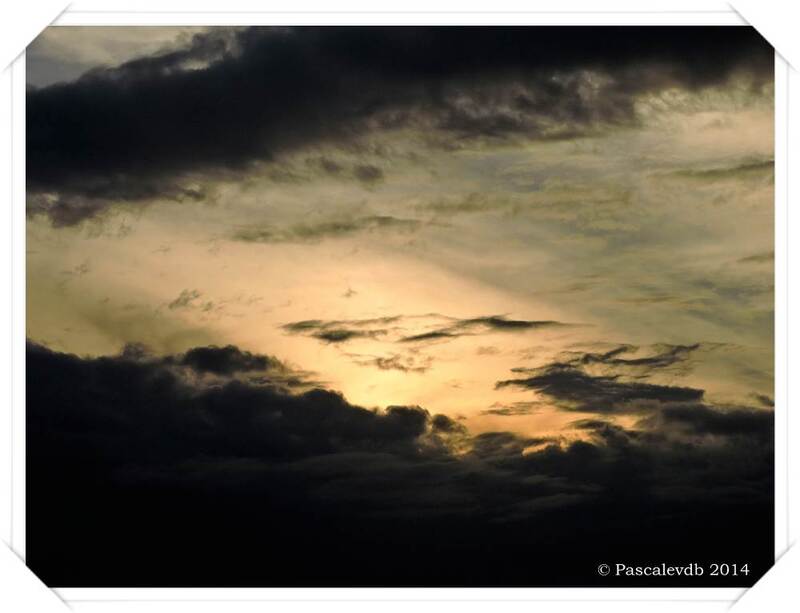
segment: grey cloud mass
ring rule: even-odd
[[[27,95],[27,154],[29,214],[47,216],[55,226],[68,226],[101,214],[116,202],[142,204],[154,199],[203,200],[207,194],[197,178],[240,176],[291,151],[318,144],[352,145],[368,130],[415,129],[427,135],[430,146],[455,149],[470,141],[569,138],[635,124],[635,97],[676,87],[696,90],[723,83],[737,75],[751,79],[755,87],[772,78],[772,49],[752,28],[688,27],[677,36],[673,28],[587,28],[563,43],[571,28],[439,28],[255,27],[238,29],[217,29],[196,34],[185,47],[130,60],[118,66],[91,70],[75,81],[30,89]],[[355,178],[370,185],[380,180],[383,170],[365,163],[353,169]]]

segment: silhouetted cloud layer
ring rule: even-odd
[[[28,565],[50,585],[609,585],[596,575],[598,550],[633,563],[657,556],[666,563],[733,555],[751,565],[747,579],[724,579],[720,585],[752,584],[772,561],[772,410],[729,409],[694,403],[666,403],[629,429],[599,418],[574,423],[586,440],[526,437],[508,432],[471,433],[453,419],[410,405],[371,410],[350,404],[340,393],[318,388],[292,394],[282,383],[280,361],[233,347],[198,347],[181,355],[156,357],[135,346],[116,356],[84,359],[31,344],[27,345]],[[618,392],[600,392],[616,401]],[[616,384],[604,379],[597,386]]]
[[[691,345],[673,345],[661,347],[661,353],[635,358],[624,358],[619,356],[635,351],[636,347],[629,345],[625,345],[615,348],[604,353],[586,353],[571,363],[590,364],[602,364],[614,367],[636,368],[641,367],[645,373],[655,369],[661,369],[686,360],[692,352],[699,348],[699,344]]]
[[[450,340],[463,336],[473,336],[499,332],[518,333],[543,329],[555,329],[575,325],[551,320],[526,320],[510,319],[503,315],[484,316],[463,319],[432,313],[427,315],[411,316],[398,315],[371,319],[349,320],[306,320],[284,324],[283,329],[289,333],[310,336],[326,343],[342,343],[353,339],[376,338],[394,343],[421,343],[427,341]]]
[[[646,383],[637,380],[687,361],[700,344],[688,345],[657,345],[658,352],[640,357],[620,357],[638,349],[632,345],[623,345],[602,353],[587,353],[579,354],[565,361],[554,362],[538,368],[517,368],[513,371],[529,376],[499,381],[495,387],[518,387],[532,390],[547,396],[559,407],[565,410],[600,413],[637,413],[648,412],[664,403],[698,402],[703,399],[704,390],[689,387]],[[592,373],[588,370],[599,366],[602,373]]]
[[[665,402],[700,401],[703,396],[703,390],[695,388],[620,381],[617,376],[591,376],[576,368],[558,365],[547,367],[528,378],[507,380],[498,382],[497,387],[516,386],[538,391],[556,400],[560,406],[572,410],[586,412],[610,413],[639,412],[647,401]]]
[[[236,176],[304,147],[323,145],[353,148],[365,134],[400,129],[418,130],[431,147],[457,148],[473,140],[542,139],[572,138],[635,123],[636,97],[673,88],[696,90],[725,83],[739,75],[757,86],[772,79],[773,49],[750,27],[525,28],[459,27],[254,27],[234,29],[219,28],[195,36],[185,48],[132,60],[116,67],[92,70],[75,81],[27,91],[27,160],[29,213],[46,215],[55,226],[68,226],[102,213],[114,202],[144,203],[154,199],[201,200],[208,198],[206,183],[212,178]],[[383,168],[360,162],[347,171],[353,179],[370,186],[384,179]],[[329,162],[320,166],[322,172],[337,174],[342,166]]]
[[[400,341],[404,343],[454,338],[465,335],[484,334],[494,332],[515,332],[569,326],[570,324],[549,320],[538,321],[509,319],[501,315],[490,316],[462,319],[451,318],[451,323],[442,328],[403,337]]]
[[[285,324],[282,329],[291,334],[298,334],[310,336],[326,343],[342,343],[352,339],[361,338],[373,338],[385,335],[389,332],[388,326],[399,321],[399,316],[354,320],[306,320]]]

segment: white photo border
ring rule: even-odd
[[[627,12],[310,12],[194,12],[169,9],[163,12],[68,10],[53,23],[59,25],[379,25],[742,25],[746,22],[735,11]],[[59,588],[54,591],[66,601],[195,601],[199,600],[328,601],[538,601],[549,600],[596,601],[735,601],[747,588],[530,588]],[[776,54],[775,81],[775,537],[776,557],[788,548],[790,541],[790,500],[796,505],[790,494],[788,419],[789,380],[788,376],[789,226],[789,65]],[[12,109],[12,199],[11,224],[12,369],[11,546],[24,560],[25,552],[25,324],[25,53],[11,67]]]

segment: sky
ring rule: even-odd
[[[603,534],[625,500],[627,532],[645,514],[663,534],[662,548],[681,513],[695,517],[686,534],[703,534],[719,548],[755,516],[762,531],[752,537],[753,564],[770,556],[772,495],[774,98],[772,49],[751,27],[627,28],[284,28],[50,27],[29,47],[27,59],[27,304],[29,428],[42,501],[68,475],[75,488],[123,513],[144,491],[166,506],[178,504],[155,483],[178,490],[194,484],[249,483],[228,495],[241,506],[254,489],[276,487],[287,497],[286,508],[247,500],[304,535],[310,522],[297,507],[330,514],[343,535],[358,531],[386,540],[386,524],[415,513],[426,531],[475,530],[474,521],[503,525],[474,537],[475,548],[489,541],[531,545],[519,532],[529,522],[549,522],[564,541],[575,538],[574,525],[552,517],[595,510]],[[58,522],[29,546],[30,556],[55,581],[86,581],[52,551],[66,527]],[[487,578],[450,560],[444,566],[499,586],[528,581],[502,565]],[[280,581],[330,581],[331,563],[315,569],[285,570]],[[364,581],[425,583],[405,565],[388,579],[375,569]],[[542,580],[572,584],[598,580],[588,567]],[[240,568],[227,582],[263,583]],[[158,569],[145,581],[168,582],[173,571]],[[440,566],[430,581],[451,581]],[[114,495],[97,494],[96,483],[104,483]],[[110,571],[88,565],[95,579]],[[70,521],[91,523],[77,510]]]

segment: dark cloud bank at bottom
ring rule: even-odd
[[[560,446],[506,432],[473,435],[448,418],[417,407],[391,407],[379,412],[351,405],[339,394],[319,389],[293,394],[269,375],[282,370],[276,361],[232,348],[203,348],[201,369],[193,353],[164,359],[133,350],[114,357],[83,359],[29,343],[27,358],[27,564],[50,586],[744,586],[753,584],[773,563],[772,411],[754,409],[748,420],[735,413],[736,427],[725,428],[726,410],[705,404],[703,419],[696,419],[690,406],[652,407],[638,430],[627,430],[598,418],[576,424],[592,435],[589,441]],[[597,564],[631,564],[748,563],[751,573],[745,578],[600,578]]]

